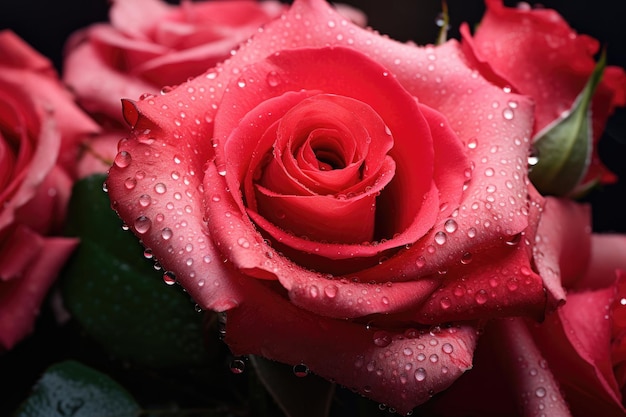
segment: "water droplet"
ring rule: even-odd
[[[277,87],[281,82],[282,81],[279,75],[274,71],[270,71],[266,76],[266,80],[267,84],[271,87]]]
[[[120,151],[116,156],[114,160],[114,163],[117,167],[122,168],[126,168],[131,162],[131,155],[126,151]]]
[[[139,204],[141,207],[145,207],[149,206],[151,202],[151,198],[150,196],[146,194],[142,194],[139,198],[138,200]]]
[[[448,343],[444,343],[442,346],[442,351],[447,354],[451,354],[452,353],[454,349],[452,345],[453,344]]]
[[[436,244],[437,243],[439,245],[443,245],[446,243],[447,237],[445,233],[440,231],[436,233],[434,239]]]
[[[336,297],[338,291],[338,287],[334,285],[329,285],[324,288],[324,292],[327,297],[332,299]]]
[[[300,363],[302,364],[298,364],[293,367],[293,372],[295,376],[300,377],[304,377],[308,375],[310,371],[307,365]]]
[[[240,359],[241,358],[236,358],[231,361],[230,365],[230,369],[232,373],[236,374],[240,374],[244,372],[246,366],[244,360]]]
[[[385,331],[378,331],[374,333],[373,338],[374,344],[379,347],[385,347],[389,345],[392,341],[391,335]]]
[[[469,228],[467,234],[469,238],[473,238],[475,237],[477,233],[476,229],[472,227],[473,228]]]
[[[151,249],[146,247],[143,253],[143,254],[146,259],[151,259],[153,258],[153,254]]]
[[[514,113],[512,109],[510,108],[505,108],[502,112],[503,118],[507,120],[512,120],[514,117]]]
[[[467,146],[470,149],[475,149],[477,146],[477,140],[476,138],[472,138],[468,141]]]
[[[444,227],[445,231],[449,233],[453,233],[457,230],[458,226],[455,220],[451,219],[449,219],[445,222]]]
[[[154,187],[155,192],[158,194],[164,194],[167,190],[165,184],[161,183],[157,183]]]
[[[403,349],[403,354],[406,356],[411,356],[413,353],[412,349],[407,347]]]
[[[426,377],[426,371],[425,369],[420,367],[415,371],[414,376],[416,380],[416,381],[420,382],[424,380]]]
[[[463,254],[461,258],[461,263],[464,265],[466,265],[472,262],[473,257],[471,253],[469,252],[467,252]]]
[[[240,79],[239,79],[237,83],[238,87],[242,88],[246,87],[246,81],[242,78]]]
[[[145,233],[150,229],[151,225],[151,220],[146,216],[140,216],[135,219],[134,223],[134,227],[137,233],[143,234]]]
[[[485,290],[481,289],[476,294],[475,299],[478,304],[481,305],[485,304],[488,300],[488,298],[487,294]]]
[[[447,297],[443,297],[440,301],[440,305],[442,309],[446,310],[451,307],[452,304],[450,299]]]
[[[519,244],[521,240],[522,236],[522,233],[518,233],[510,237],[506,240],[506,244],[509,246],[515,246]]]
[[[172,238],[173,233],[171,229],[166,227],[167,228],[162,229],[161,236],[164,240],[168,240]]]
[[[174,273],[170,271],[166,271],[163,275],[163,281],[168,285],[172,285],[176,283],[176,277]]]
[[[425,258],[422,256],[420,256],[415,262],[415,263],[418,268],[422,268],[425,266],[426,262]]]
[[[246,249],[250,247],[250,244],[248,240],[244,237],[240,237],[237,241],[237,244],[243,248],[247,248]]]
[[[539,398],[542,398],[546,396],[546,389],[542,387],[540,387],[535,390],[535,396]]]
[[[124,185],[127,190],[131,190],[134,189],[137,183],[137,180],[134,178],[130,178],[130,177],[125,180]]]

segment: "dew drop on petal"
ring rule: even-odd
[[[415,371],[414,376],[416,380],[416,381],[420,382],[424,380],[426,377],[426,371],[425,369],[420,367]]]
[[[172,230],[169,228],[164,228],[163,230],[162,228],[161,237],[165,240],[170,240],[173,234]]]
[[[131,155],[126,151],[120,151],[116,156],[114,160],[114,164],[119,168],[125,168],[129,166],[131,162]]]
[[[436,233],[434,239],[436,244],[437,243],[439,245],[443,245],[446,243],[447,237],[445,233],[440,231]]]
[[[266,80],[267,84],[271,87],[276,87],[281,83],[281,79],[279,75],[274,71],[270,71],[266,76]]]
[[[475,299],[477,304],[481,305],[485,304],[488,300],[487,294],[486,291],[481,289],[476,294]]]
[[[155,192],[158,194],[164,194],[167,190],[165,184],[161,183],[157,183],[154,187]]]
[[[324,288],[324,295],[325,293],[326,297],[331,298],[331,299],[336,297],[338,291],[338,287],[334,285],[329,285]]]
[[[300,377],[304,377],[308,375],[310,371],[309,370],[308,366],[302,363],[298,364],[293,367],[293,372],[295,376]]]
[[[230,365],[230,369],[232,373],[236,374],[240,374],[244,372],[245,368],[245,363],[242,359],[236,358],[231,361]]]
[[[453,352],[453,348],[452,344],[448,343],[444,343],[442,346],[442,351],[447,354],[451,354]]]
[[[444,227],[445,231],[449,233],[453,233],[457,230],[458,226],[455,220],[453,219],[449,219],[445,222]]]
[[[134,189],[137,183],[137,180],[134,178],[128,178],[124,181],[124,185],[127,190],[131,190]]]
[[[148,217],[144,216],[140,216],[135,219],[134,223],[134,227],[137,232],[138,233],[143,234],[147,232],[150,229],[151,225],[151,221]]]
[[[391,343],[392,339],[390,334],[385,331],[378,331],[374,333],[373,337],[373,341],[376,346],[381,347],[385,347],[389,345]]]
[[[146,194],[142,194],[139,198],[138,201],[140,206],[145,208],[145,207],[149,206],[151,202],[151,198],[150,196]]]
[[[461,263],[464,265],[470,264],[472,261],[473,257],[471,253],[470,252],[466,252],[462,255],[461,259]]]
[[[241,247],[246,249],[250,247],[250,244],[248,240],[244,237],[240,237],[237,241],[237,244]]]
[[[176,277],[174,273],[170,271],[166,271],[163,275],[163,281],[168,285],[172,285],[176,283]]]

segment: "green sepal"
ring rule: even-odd
[[[192,366],[206,363],[208,356],[204,347],[202,325],[203,315],[196,312],[188,294],[179,285],[167,286],[162,279],[163,273],[155,270],[152,261],[144,258],[142,245],[132,233],[122,230],[120,220],[110,207],[110,201],[102,189],[105,175],[96,175],[76,182],[68,210],[66,235],[80,237],[80,245],[62,273],[61,288],[65,306],[87,334],[99,343],[107,352],[120,359],[129,361],[133,364],[163,369],[178,366]]]
[[[66,361],[51,365],[35,385],[30,395],[15,413],[13,417],[92,417],[96,416],[107,417],[134,417],[140,415],[140,408],[131,395],[121,386],[107,375],[74,361]]]
[[[593,139],[591,109],[592,99],[598,85],[601,80],[606,63],[606,53],[604,49],[587,83],[575,101],[570,111],[563,117],[557,120],[545,129],[539,133],[533,144],[534,153],[538,158],[537,164],[531,167],[529,178],[542,195],[568,196],[573,192],[585,176],[589,165],[593,150]]]

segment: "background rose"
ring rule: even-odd
[[[532,97],[535,102],[535,123],[533,135],[535,140],[566,112],[570,110],[590,77],[595,66],[594,56],[599,52],[600,44],[595,38],[582,34],[577,34],[554,9],[532,8],[526,4],[513,9],[504,6],[502,0],[486,1],[487,11],[472,37],[468,25],[464,25],[461,30],[465,44],[500,77],[521,93]],[[582,177],[576,190],[581,190],[596,182],[614,182],[617,178],[603,166],[599,158],[597,148],[608,118],[615,108],[626,104],[626,74],[621,67],[607,66],[595,94],[591,108],[593,152],[589,167]]]
[[[404,412],[446,386],[468,366],[475,337],[473,327],[464,326],[429,332],[425,326],[512,314],[542,314],[546,304],[544,285],[548,287],[554,307],[563,297],[558,280],[543,282],[530,265],[542,198],[528,188],[526,160],[532,128],[531,101],[487,82],[467,63],[458,43],[453,40],[437,48],[403,45],[351,25],[321,1],[297,1],[284,19],[275,20],[227,62],[163,95],[125,104],[125,118],[134,129],[134,138],[122,142],[108,181],[113,206],[159,260],[203,307],[228,312],[227,342],[236,353],[254,353],[293,364],[304,362],[314,372],[336,380],[372,398],[390,403]],[[264,208],[261,200],[294,193],[277,165],[284,164],[289,177],[302,179],[291,171],[288,153],[314,164],[344,165],[347,142],[337,133],[322,149],[331,155],[308,158],[305,145],[297,151],[299,134],[288,140],[278,122],[311,133],[320,126],[299,126],[300,117],[285,123],[287,102],[298,103],[310,91],[346,95],[370,105],[392,132],[394,146],[389,153],[395,164],[395,176],[377,201],[376,242],[364,245],[351,235],[343,244],[324,242],[319,233],[312,242],[279,229],[296,227],[282,217],[275,202]],[[323,47],[329,44],[360,50],[378,62],[374,63],[347,49],[279,51],[283,48]],[[319,211],[302,219],[305,228],[329,213]],[[348,75],[359,62],[368,85]],[[404,89],[421,101],[416,114],[412,100],[406,101]],[[545,252],[546,263],[557,268],[556,253]],[[432,358],[427,368],[421,362],[420,348]],[[493,102],[509,107],[509,113],[494,112]],[[321,126],[338,126],[324,118]],[[354,212],[364,219],[369,210]],[[276,136],[273,154],[268,149]],[[395,101],[406,102],[399,110]],[[418,139],[418,149],[410,149]]]
[[[48,236],[59,232],[71,186],[71,179],[60,163],[70,164],[70,157],[76,157],[76,143],[81,136],[98,129],[72,102],[72,98],[60,83],[50,63],[10,31],[2,31],[0,35],[0,268],[0,348],[10,349],[31,330],[40,304],[56,275],[76,244],[75,240]],[[65,153],[65,158],[60,158],[61,152]]]
[[[159,0],[113,1],[109,13],[109,23],[99,23],[74,33],[67,43],[63,71],[64,82],[72,88],[82,106],[99,121],[108,132],[104,137],[94,138],[85,144],[85,158],[79,167],[79,176],[106,171],[115,155],[116,139],[125,135],[126,125],[122,122],[120,98],[138,99],[141,95],[157,94],[201,73],[227,58],[236,48],[264,25],[284,11],[286,6],[277,1],[236,0],[232,1],[186,1],[179,5],[169,4]],[[337,5],[343,14],[361,25],[365,24],[365,16],[356,9],[343,5]]]
[[[283,6],[277,1],[258,2],[249,0],[224,1],[184,2],[180,5],[172,5],[159,0],[113,1],[109,14],[109,23],[98,23],[78,32],[71,37],[66,46],[66,57],[64,62],[63,79],[75,92],[81,104],[86,110],[95,115],[101,114],[111,119],[121,121],[119,98],[137,99],[143,94],[158,94],[161,88],[170,88],[202,72],[228,57],[231,51],[257,31],[259,27],[276,17],[282,12]]]

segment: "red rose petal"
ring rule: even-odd
[[[581,280],[576,283],[575,289],[580,290],[598,289],[607,287],[613,284],[616,270],[626,270],[626,236],[619,234],[608,233],[606,234],[592,234],[591,239],[591,256],[586,276]]]
[[[81,105],[92,114],[103,114],[123,124],[120,102],[121,98],[137,99],[145,93],[158,94],[158,88],[151,84],[135,77],[118,71],[110,67],[105,63],[93,44],[78,39],[86,35],[77,32],[68,42],[70,52],[66,56],[64,63],[63,80],[67,85],[77,92]]]
[[[567,302],[553,314],[547,317],[545,323],[530,327],[536,342],[540,347],[553,373],[557,378],[572,408],[582,415],[623,416],[625,411],[621,401],[621,394],[613,374],[611,358],[611,321],[609,317],[611,303],[615,296],[615,290],[610,288],[602,290],[568,294]]]
[[[518,408],[524,417],[532,417],[545,410],[550,416],[561,417],[567,417],[571,416],[567,402],[572,399],[563,397],[555,377],[560,371],[544,350],[538,348],[524,320],[520,318],[499,319],[495,324],[497,331],[497,338],[492,338],[492,343],[496,343],[499,347],[501,366],[508,371],[507,375],[511,380]]]
[[[589,207],[568,200],[552,198],[547,198],[539,224],[533,254],[534,263],[542,278],[551,298],[550,305],[555,307],[565,302],[566,297],[564,287],[572,287],[578,279],[583,277],[588,266],[591,248],[591,236],[590,213]]]
[[[28,248],[22,247],[23,250],[36,253],[28,267],[21,270],[19,275],[8,282],[0,282],[0,348],[11,349],[18,341],[31,332],[41,304],[61,268],[78,243],[77,239],[59,238],[45,238],[29,231],[24,227],[18,232],[23,236],[28,235]],[[14,244],[24,243],[22,239]]]
[[[471,367],[472,356],[477,337],[476,330],[470,326],[461,326],[435,330],[431,333],[413,329],[397,331],[386,331],[367,328],[363,325],[323,318],[294,307],[291,303],[266,290],[255,290],[254,297],[259,303],[245,303],[227,314],[226,340],[234,354],[257,354],[268,358],[295,365],[303,363],[314,373],[337,382],[362,394],[396,409],[398,413],[405,414],[417,405],[426,401],[434,394],[445,389],[465,371]],[[259,310],[258,305],[265,306]]]

